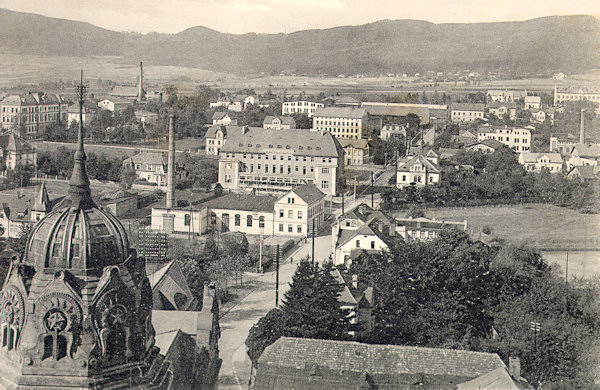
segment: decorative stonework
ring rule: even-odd
[[[2,292],[0,296],[0,346],[8,351],[14,350],[18,344],[24,320],[25,311],[24,310],[24,300],[22,295],[18,288],[14,286],[7,286]]]

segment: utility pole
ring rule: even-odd
[[[356,202],[356,192],[357,182],[357,178],[355,175],[354,180],[354,187],[353,202]]]
[[[394,179],[396,183],[396,187],[397,187],[397,183],[398,169],[398,154],[399,154],[397,150],[395,152],[395,159],[394,163],[395,167],[395,174]]]
[[[314,266],[315,262],[315,220],[313,217],[312,224],[312,263]]]
[[[279,306],[278,305],[279,291],[279,270],[280,252],[280,248],[279,243],[276,248],[276,271],[275,292],[275,307]]]
[[[262,232],[261,230],[260,236],[259,253],[259,272],[262,273],[262,257],[263,241]]]
[[[566,259],[565,276],[565,282],[568,283],[568,262],[569,260],[568,255],[569,253],[567,249],[566,254]]]
[[[371,174],[371,207],[374,208],[374,176],[372,171]]]
[[[346,214],[345,213],[345,194],[342,190],[342,215]]]

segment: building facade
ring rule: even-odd
[[[529,151],[531,143],[531,133],[528,129],[518,128],[482,126],[478,130],[478,141],[483,141],[487,139],[495,140],[507,146],[517,152]]]
[[[285,116],[266,116],[263,122],[263,128],[268,129],[287,129],[287,130],[296,128],[296,124],[293,117]]]
[[[366,138],[370,135],[367,133],[367,124],[368,116],[365,108],[345,107],[327,107],[316,110],[313,116],[313,131],[329,131],[335,138],[357,139]]]
[[[420,155],[404,157],[397,162],[398,166],[397,170],[396,187],[399,188],[403,188],[412,185],[419,187],[421,187],[434,184],[440,181],[441,171],[439,164],[438,156],[434,154],[430,155]]]
[[[274,206],[274,223],[277,235],[284,235],[305,236],[310,235],[314,226],[315,232],[319,231],[324,222],[324,202],[325,194],[312,183],[298,186],[277,200]]]
[[[451,108],[450,119],[454,122],[472,122],[478,119],[484,120],[484,105],[482,104],[458,103],[454,103]]]
[[[600,103],[600,92],[596,90],[584,88],[580,88],[576,90],[558,90],[555,86],[554,93],[554,105],[571,101],[581,101],[586,100],[591,101],[596,103]]]
[[[374,159],[370,155],[370,149],[368,141],[365,139],[351,139],[341,138],[339,140],[340,144],[344,150],[344,161],[345,165],[350,166],[362,165],[370,163]]]
[[[158,187],[166,187],[166,176],[167,158],[162,152],[142,152],[123,161],[123,166],[134,169],[139,179],[145,180],[151,183],[156,183]]]
[[[317,108],[324,107],[323,103],[312,102],[308,101],[292,101],[288,102],[282,102],[282,115],[292,115],[298,113],[302,113],[307,114],[308,117],[312,117],[315,112]]]
[[[66,123],[68,114],[68,102],[59,95],[40,92],[33,93],[31,92],[27,94],[19,94],[8,95],[0,101],[0,122],[2,129],[13,129],[20,137],[27,138],[37,138],[42,135],[45,126],[53,123],[60,122]]]
[[[560,173],[563,169],[563,160],[560,153],[550,153],[548,152],[544,153],[520,152],[518,159],[519,163],[528,171],[541,171],[542,169],[546,169],[552,173]]]
[[[274,192],[288,191],[301,184],[313,183],[327,195],[335,195],[337,191],[337,177],[343,166],[343,151],[339,143],[331,134],[301,130],[279,130],[245,127],[240,131],[228,133],[227,138],[219,154],[219,183],[226,189],[244,191],[252,190]]]

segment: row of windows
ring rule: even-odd
[[[39,108],[39,112],[48,111],[55,111],[59,110],[59,106],[40,106]],[[3,106],[2,108],[2,112],[6,112],[17,113],[19,112],[19,107],[9,107]],[[22,112],[27,113],[31,113],[38,112],[38,107],[23,107]]]
[[[315,118],[314,120],[314,124],[317,125],[325,125],[346,126],[360,126],[361,124],[361,120],[351,119],[353,120],[341,118],[343,119],[323,119]]]
[[[452,111],[452,115],[455,116],[467,116],[467,112],[461,111]],[[480,112],[468,112],[468,116],[477,116],[482,117],[484,113]]]
[[[255,159],[259,160],[263,159],[263,155],[265,160],[269,160],[270,159],[274,161],[278,160],[282,161],[286,160],[284,155],[271,155],[269,158],[269,155],[256,154],[241,154],[242,159]],[[320,158],[309,157],[311,158],[305,156],[303,157],[294,156],[294,161],[299,162],[301,158],[303,162],[308,162],[306,161],[315,162]],[[241,156],[233,153],[224,153],[225,157],[228,158],[240,157]],[[328,162],[331,163],[333,158],[321,158],[321,162],[324,163]],[[287,161],[292,161],[292,155],[287,155]],[[312,149],[310,146],[306,149]],[[317,149],[321,149],[318,146]]]
[[[293,233],[294,229],[294,226],[290,224],[288,224],[287,227],[287,232],[289,233]],[[296,232],[298,233],[302,233],[303,231],[302,225],[296,225]],[[280,223],[278,227],[279,232],[284,232],[284,224],[282,224]]]
[[[299,101],[297,102],[284,102],[283,105],[284,109],[285,107],[296,106],[303,106],[317,107],[321,107],[325,106],[321,103],[316,103],[305,101]]]
[[[375,249],[375,241],[371,241],[370,243],[370,247],[371,249]],[[360,240],[356,240],[356,248],[360,248],[361,247],[360,242]]]
[[[291,219],[294,218],[294,210],[288,210],[287,217],[287,218]],[[280,218],[284,218],[285,216],[285,211],[284,209],[280,209],[279,212],[279,216]],[[302,210],[298,210],[297,213],[297,217],[298,219],[302,219],[303,218],[303,214]]]

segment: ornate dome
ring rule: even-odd
[[[33,265],[37,271],[46,268],[57,270],[61,269],[82,270],[101,269],[107,266],[121,264],[128,258],[130,249],[127,235],[121,223],[110,213],[93,206],[89,208],[79,208],[67,207],[53,211],[36,225],[27,244],[23,262]]]

